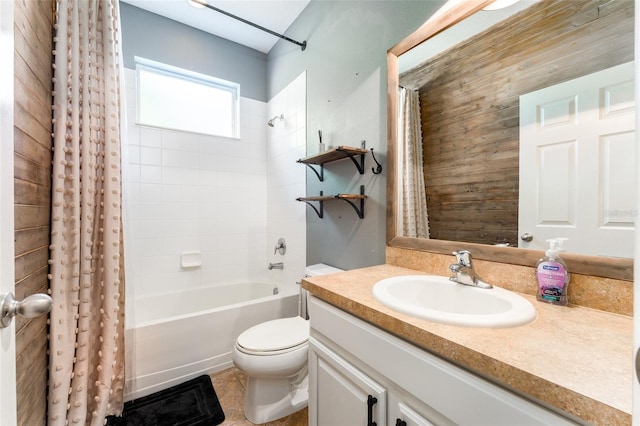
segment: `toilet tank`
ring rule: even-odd
[[[344,270],[328,265],[321,263],[317,263],[319,264],[310,265],[305,268],[305,277],[319,276],[339,272],[343,272]]]
[[[320,263],[318,264],[310,265],[305,268],[305,272],[304,277],[310,277],[330,274],[339,272],[343,272],[344,270],[325,264]],[[299,308],[299,315],[303,318],[308,319],[307,303],[309,295],[308,291],[300,287]]]

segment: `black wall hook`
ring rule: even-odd
[[[372,170],[373,174],[380,174],[382,171],[382,166],[377,160],[373,152],[374,150],[374,148],[370,148],[370,149],[373,159],[375,162],[377,166],[376,167],[372,167]]]

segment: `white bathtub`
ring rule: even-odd
[[[295,287],[261,283],[240,283],[217,286],[134,300],[134,324],[128,325],[127,332],[128,373],[125,400],[135,399],[161,390],[203,374],[209,374],[232,366],[231,353],[238,335],[251,326],[272,319],[294,316],[298,314],[298,293]],[[277,286],[279,293],[273,294]]]

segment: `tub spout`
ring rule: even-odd
[[[284,269],[284,265],[283,262],[279,262],[275,263],[269,263],[268,268],[269,270],[278,269]]]

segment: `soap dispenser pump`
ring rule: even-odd
[[[539,260],[536,266],[536,276],[538,284],[538,290],[536,296],[538,301],[564,306],[568,305],[567,290],[570,279],[565,262],[560,258],[559,254],[563,249],[563,245],[567,238],[553,238],[546,241],[550,244],[549,249],[545,251],[545,257]]]

